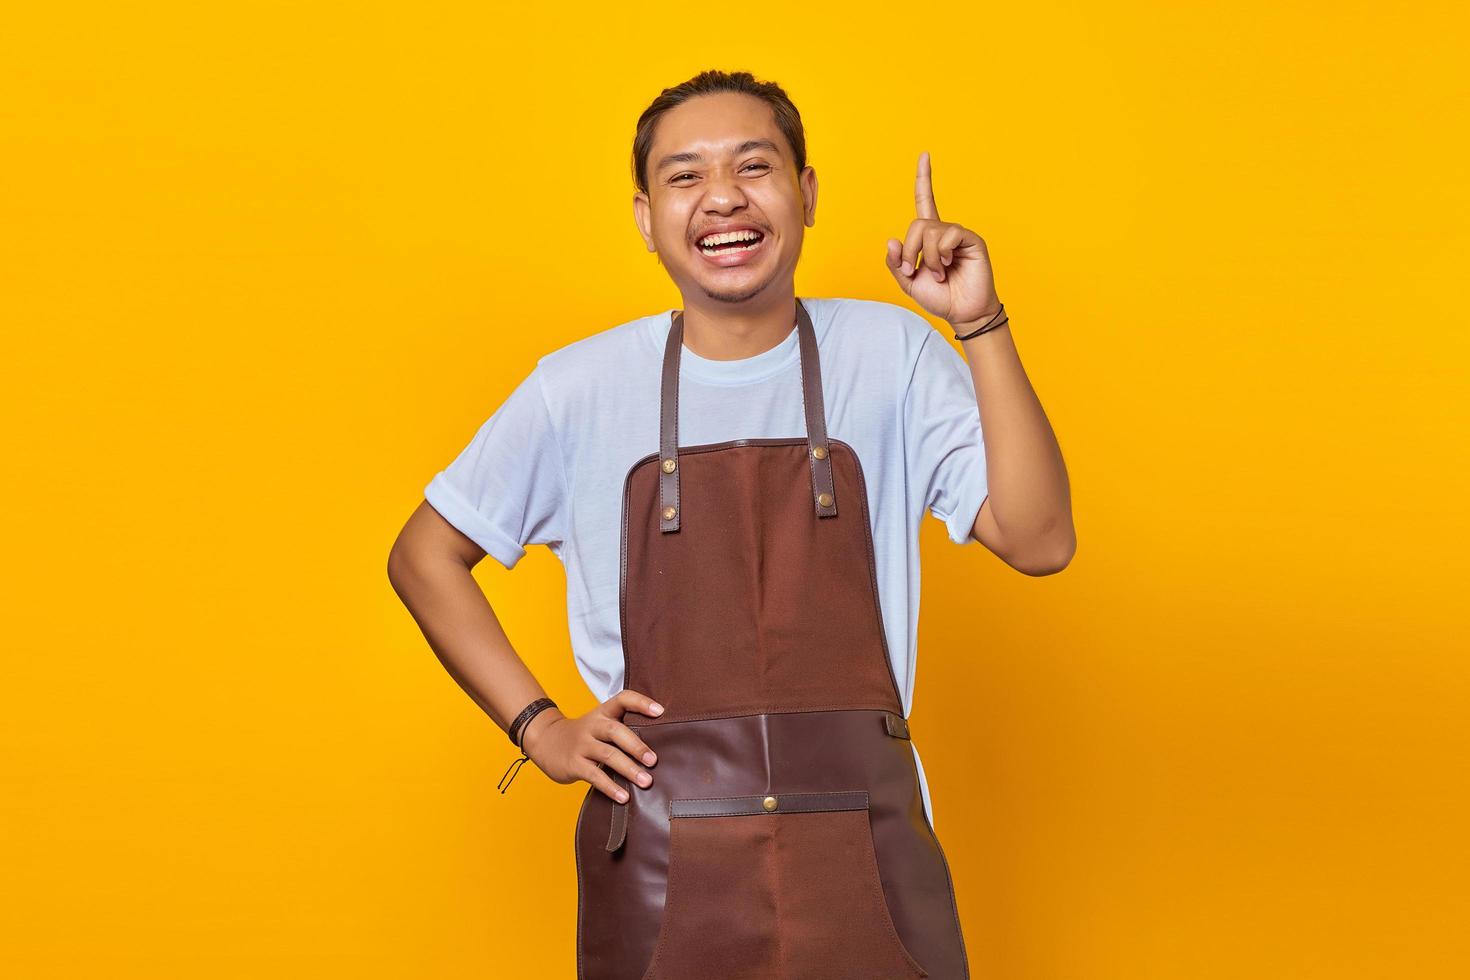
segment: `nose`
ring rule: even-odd
[[[708,176],[705,183],[705,193],[702,205],[704,210],[722,214],[726,214],[746,204],[746,198],[736,175],[718,169]]]

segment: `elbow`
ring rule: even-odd
[[[388,579],[395,592],[401,594],[401,583],[403,579],[403,553],[396,542],[387,555],[386,571]]]
[[[414,575],[412,551],[405,539],[405,535],[400,534],[392,546],[387,557],[386,568],[387,577],[395,592],[402,596],[406,585]]]
[[[1023,573],[1035,577],[1042,577],[1057,574],[1069,566],[1076,552],[1076,538],[1074,530],[1069,524],[1064,533],[1053,534],[1040,540],[1022,556],[1011,562],[1012,566]]]

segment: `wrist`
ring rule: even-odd
[[[529,756],[535,748],[541,734],[555,722],[565,717],[557,707],[548,707],[535,715],[525,726],[520,735],[520,742],[523,754]]]
[[[953,330],[955,339],[966,342],[1005,326],[1009,321],[1003,303],[998,303],[994,308],[988,309],[976,318],[957,321],[947,321]]]
[[[955,337],[963,344],[979,340],[989,334],[996,333],[1008,329],[1008,321],[997,325],[982,329],[983,321],[978,324],[972,324],[955,330]]]
[[[974,319],[953,321],[947,321],[955,333],[961,335],[972,332],[993,319],[1000,310],[1000,304],[997,303],[994,307],[988,309]]]

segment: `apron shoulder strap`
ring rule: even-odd
[[[825,417],[818,348],[812,323],[804,304],[797,297],[796,314],[801,373],[801,390],[806,427],[808,458],[810,464],[814,512],[818,519],[837,515],[835,491]],[[662,367],[660,410],[660,529],[665,532],[679,530],[681,515],[678,445],[678,408],[679,366],[683,334],[683,310],[674,315],[667,338]]]

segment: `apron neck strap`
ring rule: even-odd
[[[795,304],[801,368],[801,387],[806,427],[808,460],[810,464],[814,513],[819,518],[836,516],[837,510],[823,400],[818,348],[812,323],[804,305],[798,297]],[[660,448],[659,452],[661,507],[660,511],[661,531],[678,531],[681,518],[678,448],[678,407],[679,367],[683,335],[683,310],[674,314],[667,338],[663,362],[660,407]]]

